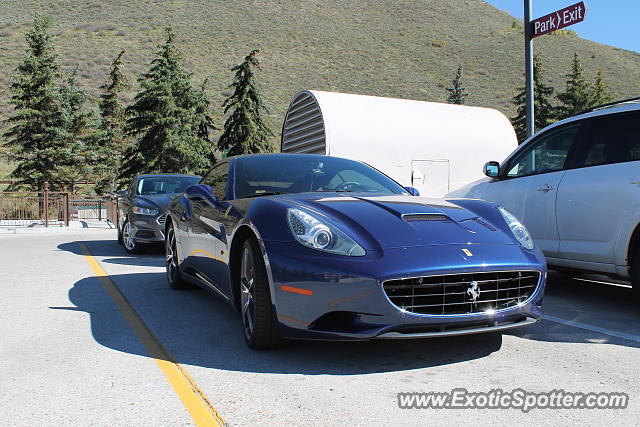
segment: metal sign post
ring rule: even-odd
[[[528,139],[535,131],[534,102],[533,59],[533,38],[558,30],[583,21],[586,13],[586,7],[583,1],[580,2],[534,20],[531,20],[532,10],[531,0],[524,0],[525,51],[525,102],[526,124],[526,135]]]
[[[534,104],[533,59],[533,46],[531,17],[532,11],[531,0],[524,0],[524,16],[525,38],[525,100],[526,122],[526,133],[527,139],[535,132],[534,119]]]

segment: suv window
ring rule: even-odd
[[[513,159],[509,163],[507,170],[507,177],[518,177],[551,172],[562,170],[565,166],[566,159],[578,132],[579,126],[573,125],[546,134],[534,141]]]
[[[586,144],[584,152],[584,160],[579,166],[590,166],[633,161],[640,160],[640,114],[626,114],[603,118],[593,119],[590,130],[586,139]]]
[[[228,177],[229,162],[225,162],[215,166],[203,179],[200,183],[210,185],[217,200],[226,200],[227,177]]]

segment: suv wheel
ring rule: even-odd
[[[633,257],[631,264],[631,275],[632,291],[636,299],[636,300],[640,301],[640,250],[637,250]]]

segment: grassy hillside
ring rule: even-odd
[[[523,58],[522,22],[480,0],[261,0],[245,1],[223,0],[93,0],[87,1],[57,0],[1,0],[0,5],[0,115],[7,115],[7,90],[10,74],[21,59],[25,46],[24,35],[35,12],[52,15],[56,22],[56,43],[61,61],[67,69],[79,63],[81,84],[96,95],[110,62],[121,49],[126,49],[126,70],[133,85],[128,97],[136,90],[135,77],[145,70],[167,24],[173,24],[178,37],[177,41],[197,84],[210,75],[209,92],[214,106],[217,126],[223,125],[220,107],[232,77],[229,69],[253,48],[261,49],[262,72],[259,79],[271,110],[270,122],[277,134],[290,99],[300,89],[319,89],[444,102],[446,90],[460,63],[465,67],[464,85],[469,93],[468,104],[497,108],[510,116],[514,111],[510,101],[522,84]],[[580,54],[590,78],[601,68],[616,99],[640,94],[640,54],[588,41],[569,35],[551,35],[536,39],[536,50],[542,51],[550,84],[561,89],[574,51]]]

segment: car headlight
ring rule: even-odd
[[[510,212],[502,207],[498,207],[499,210],[509,227],[512,233],[516,239],[521,245],[527,249],[534,249],[534,242],[531,236],[525,226]]]
[[[295,239],[300,243],[311,248],[336,254],[351,256],[365,256],[365,250],[352,239],[333,225],[315,215],[303,210],[295,208],[289,208],[287,211],[288,223],[291,231]]]
[[[158,210],[138,206],[134,206],[132,209],[135,214],[153,216],[158,214]]]

